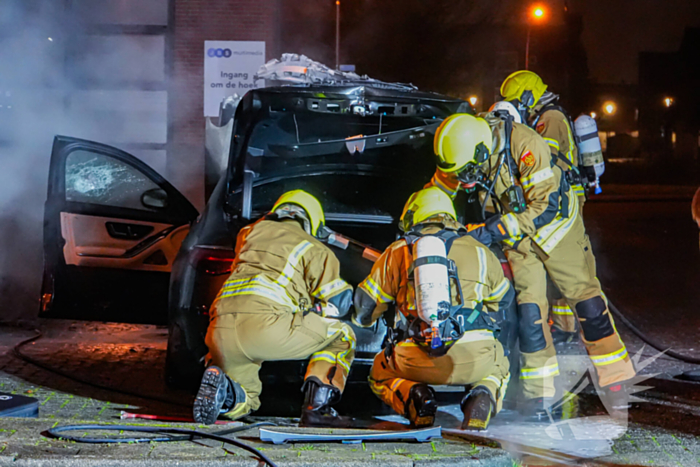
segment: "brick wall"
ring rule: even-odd
[[[278,22],[277,18],[279,0],[174,0],[173,37],[172,45],[173,65],[169,86],[169,106],[170,120],[167,174],[171,182],[201,210],[204,204],[204,136],[205,120],[203,116],[203,82],[204,40],[265,41],[268,59],[277,55]]]

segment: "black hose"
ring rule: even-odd
[[[610,309],[617,319],[618,318],[624,324],[638,337],[643,341],[660,352],[664,352],[664,354],[676,359],[687,363],[700,364],[700,358],[691,357],[680,354],[669,349],[671,348],[664,349],[662,345],[651,339],[643,333],[627,318],[617,308],[613,303],[608,300],[608,304]]]
[[[237,440],[221,436],[235,430],[239,431],[268,424],[264,422],[262,424],[258,424],[210,433],[187,429],[156,427],[138,427],[123,425],[71,425],[55,427],[47,431],[52,437],[81,443],[98,444],[141,443],[156,442],[168,442],[188,440],[193,440],[199,438],[209,439],[234,445],[255,455],[271,467],[276,467],[276,464],[260,451]],[[119,431],[179,435],[171,436],[136,438],[97,438],[77,437],[59,434],[68,431],[83,431],[88,430]]]

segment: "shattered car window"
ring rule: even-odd
[[[141,197],[147,190],[159,189],[158,185],[134,168],[120,161],[108,156],[83,150],[76,150],[68,155],[66,159],[65,182],[66,201],[96,204],[131,209],[152,210],[142,204]]]

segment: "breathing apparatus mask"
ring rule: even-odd
[[[490,155],[488,148],[483,143],[479,143],[475,149],[475,153],[474,162],[470,162],[457,174],[457,178],[466,192],[470,193],[476,190],[477,186],[485,182],[486,176],[481,168],[485,162],[489,159]]]

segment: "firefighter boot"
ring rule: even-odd
[[[218,366],[210,366],[205,371],[201,381],[200,387],[194,402],[193,413],[194,420],[198,423],[209,425],[214,424],[220,414],[226,412],[235,407],[245,403],[246,398],[245,393],[239,384],[230,379]]]
[[[463,430],[470,430],[481,431],[487,429],[493,410],[496,404],[488,390],[483,387],[476,387],[469,392],[461,401],[461,409],[464,415],[463,422],[461,428]]]
[[[551,333],[553,342],[556,347],[561,347],[570,344],[575,343],[579,340],[577,332],[567,332],[562,330],[555,326],[551,326]]]
[[[408,400],[405,404],[405,416],[411,423],[412,427],[428,427],[433,425],[437,408],[436,396],[433,390],[427,384],[419,383],[410,388]]]
[[[299,426],[314,427],[322,427],[343,428],[350,427],[355,420],[351,417],[341,416],[330,406],[338,402],[341,397],[341,393],[339,389],[331,385],[322,384],[316,377],[309,377],[305,382],[302,388],[305,394],[304,404],[302,410]]]
[[[614,418],[620,418],[624,419],[627,415],[627,411],[630,407],[630,396],[626,383],[620,383],[603,388],[601,398],[610,415]]]
[[[523,400],[518,409],[521,415],[526,419],[530,421],[555,421],[561,419],[561,407],[557,405],[557,401],[555,398],[541,397]]]

